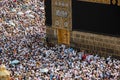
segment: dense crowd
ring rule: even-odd
[[[0,38],[15,36],[27,35],[29,33],[32,35],[38,33],[36,34],[43,35],[46,33],[44,22],[45,20],[44,4],[44,0],[1,0],[0,3]]]
[[[1,49],[0,58],[0,64],[5,64],[8,70],[11,71],[11,79],[14,80],[119,80],[120,78],[120,60],[112,59],[109,56],[107,59],[99,57],[100,56],[95,56],[91,54],[86,54],[85,51],[78,51],[72,48],[67,47],[64,45],[56,45],[52,47],[48,47],[48,46],[43,44],[37,36],[28,36],[30,37],[26,37],[19,39],[14,39],[7,41],[7,43],[2,45]],[[18,63],[12,63],[10,62],[14,60],[18,60],[20,62]]]
[[[41,1],[43,0],[2,0],[2,4],[0,1],[0,6],[2,5],[0,12],[0,41],[0,64],[4,64],[11,73],[11,80],[119,80],[120,78],[120,60],[115,59],[111,59],[111,57],[106,58],[95,55],[90,54],[83,50],[77,50],[70,47],[66,47],[65,45],[55,45],[50,47],[46,44],[44,42],[45,33],[44,28],[45,28],[44,23],[44,9],[43,11],[44,2]],[[13,63],[11,63],[15,60],[19,62]]]

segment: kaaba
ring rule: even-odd
[[[120,36],[120,32],[119,30],[120,22],[119,24],[120,18],[120,6],[114,5],[112,3],[108,4],[104,4],[98,3],[87,2],[83,0],[72,0],[72,13],[71,11],[72,15],[72,30],[75,31],[80,31],[94,33],[107,35],[116,36]],[[49,0],[45,0],[45,2],[46,20],[45,24],[49,26],[53,25],[52,24],[52,7],[51,2],[53,1]]]
[[[52,24],[52,9],[51,0],[45,0],[45,19],[46,17],[45,23],[47,26],[51,26]]]
[[[120,30],[119,32],[120,22],[119,24],[120,18],[120,7],[116,5],[108,4],[95,3],[85,2],[78,0],[80,1],[76,0],[72,0],[72,23],[73,23],[72,27],[73,25],[72,29],[74,30],[83,31],[92,32],[100,34],[119,36],[120,36]]]

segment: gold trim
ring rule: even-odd
[[[91,2],[96,3],[109,4],[110,4],[110,0],[77,0],[80,1]]]

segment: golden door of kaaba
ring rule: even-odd
[[[58,33],[58,43],[67,44],[69,45],[70,43],[70,32],[68,30],[62,29],[58,29],[57,33],[58,31],[57,35]]]
[[[56,33],[57,31],[57,37],[59,45],[60,44],[64,44],[62,43],[69,45],[70,43],[70,32],[72,29],[72,22],[71,11],[72,13],[71,9],[72,11],[71,7],[72,9],[71,4],[71,0],[52,0],[52,26],[56,31],[57,29]]]

